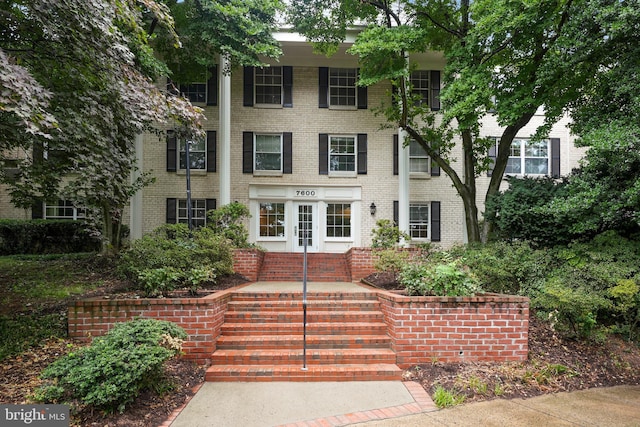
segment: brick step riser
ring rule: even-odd
[[[320,365],[308,365],[306,370],[302,370],[302,364],[292,366],[282,366],[273,368],[259,367],[247,367],[221,366],[209,368],[205,376],[205,381],[218,381],[223,382],[234,381],[259,382],[282,381],[305,381],[309,382],[318,381],[397,381],[402,380],[402,372],[396,367],[381,368],[370,365],[365,369],[359,366],[355,367],[339,367],[333,368]]]
[[[301,302],[303,297],[302,285],[300,285],[300,291],[296,292],[268,293],[250,293],[246,292],[236,293],[233,297],[232,303],[243,302],[260,302],[264,301],[270,303],[277,303],[290,301],[293,302]],[[307,302],[325,301],[335,303],[343,301],[359,301],[363,300],[374,301],[378,301],[377,296],[365,292],[360,293],[356,292],[350,293],[325,293],[307,292]]]
[[[232,323],[293,323],[303,322],[304,315],[302,311],[294,313],[288,312],[242,312],[226,313],[225,318],[225,322]],[[307,325],[314,323],[337,323],[370,322],[384,322],[383,315],[379,312],[354,312],[346,314],[343,312],[338,313],[332,312],[326,312],[322,313],[312,312],[307,312]]]
[[[267,304],[265,303],[252,305],[244,303],[229,303],[227,307],[227,313],[236,312],[294,312],[303,310],[303,304],[300,300],[295,302],[287,302]],[[307,310],[317,312],[346,311],[361,312],[376,311],[380,311],[380,304],[376,302],[372,302],[368,301],[359,303],[357,301],[352,303],[312,302],[307,302]]]
[[[303,355],[291,355],[280,357],[269,358],[265,357],[255,358],[250,355],[229,357],[218,356],[214,353],[212,360],[213,366],[224,365],[234,365],[232,366],[247,365],[268,366],[288,364],[303,364]],[[387,356],[364,356],[360,357],[354,356],[346,356],[342,357],[338,355],[334,356],[313,357],[313,354],[307,353],[307,365],[334,365],[357,364],[369,364],[373,363],[384,364],[396,364],[395,357]]]
[[[259,325],[243,324],[236,327],[222,325],[222,335],[242,336],[271,335],[303,335],[303,325],[285,326],[277,325],[277,327],[266,327]],[[379,325],[356,327],[342,327],[335,325],[331,327],[314,325],[315,326],[307,326],[307,335],[377,335],[386,333],[386,325]]]
[[[222,343],[218,342],[216,346],[218,350],[294,350],[303,348],[303,342],[301,338],[299,341],[294,341],[284,344],[277,342],[247,343],[241,340],[230,342],[226,342]],[[366,349],[388,349],[390,346],[390,340],[382,340],[379,342],[368,342],[360,344],[353,342],[340,342],[336,343],[322,342],[310,342],[307,340],[307,350],[327,350]],[[312,338],[312,336],[306,338]]]

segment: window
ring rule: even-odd
[[[206,225],[206,218],[207,206],[206,199],[192,199],[191,202],[192,224],[195,227],[201,227]],[[188,223],[187,199],[178,199],[177,214],[177,223]]]
[[[536,142],[532,142],[526,139],[514,139],[510,149],[510,153],[505,173],[515,175],[549,175],[549,141],[545,140]]]
[[[428,239],[429,211],[429,204],[420,202],[411,202],[409,206],[409,227],[410,237],[413,239]]]
[[[356,142],[354,137],[350,136],[330,136],[329,157],[329,172],[356,172]]]
[[[272,203],[268,202],[266,203],[260,203],[260,209],[259,232],[260,237],[285,237],[285,207],[284,203]]]
[[[282,171],[282,135],[256,134],[255,139],[254,171]]]
[[[410,173],[415,174],[429,174],[430,159],[423,147],[415,140],[410,141],[409,167]]]
[[[335,203],[329,203],[327,206],[327,211],[326,220],[327,224],[326,229],[327,237],[351,237],[351,204]]]
[[[332,106],[341,106],[356,107],[356,89],[357,69],[347,68],[331,68],[329,71],[329,104]]]
[[[282,67],[264,67],[264,68],[255,68],[255,104],[265,104],[282,105],[282,85],[283,81],[282,76]]]
[[[179,90],[181,94],[191,102],[194,103],[205,103],[207,99],[207,84],[204,82],[195,82],[197,83],[184,84],[180,84]]]
[[[85,209],[81,208],[76,208],[72,201],[66,200],[57,200],[59,201],[55,204],[50,205],[45,203],[44,210],[44,219],[72,219],[70,220],[85,219]]]
[[[206,155],[207,149],[205,139],[204,138],[194,141],[188,141],[189,145],[189,150],[190,168],[198,170],[206,170]],[[179,160],[179,165],[180,169],[186,169],[186,145],[187,141],[180,141]]]
[[[411,73],[410,81],[412,88],[412,94],[419,97],[419,104],[426,106],[430,105],[429,104],[430,94],[430,71],[422,70],[416,70]]]

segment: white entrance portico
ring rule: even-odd
[[[304,250],[304,236],[307,235],[307,252],[346,252],[349,248],[360,246],[361,242],[360,229],[362,207],[360,186],[303,186],[254,184],[249,187],[249,206],[252,216],[250,220],[250,240],[269,251],[280,252],[300,252]]]

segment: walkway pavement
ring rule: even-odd
[[[205,383],[183,409],[164,425],[174,427],[270,427],[275,426],[298,427],[344,426],[349,425],[380,427],[481,426],[511,427],[558,426],[623,427],[640,426],[640,386],[620,386],[546,395],[528,399],[496,400],[461,405],[453,408],[438,410],[420,385],[412,382],[347,382],[301,383],[274,382],[270,383]]]

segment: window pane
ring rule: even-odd
[[[410,81],[412,86],[412,94],[418,96],[420,99],[420,104],[424,105],[428,105],[429,101],[429,71],[423,70],[416,70],[411,73]]]
[[[518,156],[517,158],[509,158],[507,164],[505,171],[505,173],[510,174],[520,174],[521,172],[521,160]]]
[[[206,142],[203,137],[201,139],[189,141],[189,146],[190,168],[193,169],[206,169]],[[179,165],[180,169],[186,169],[186,141],[180,141],[180,154]]]
[[[424,149],[417,141],[411,140],[409,145],[410,155],[410,172],[417,173],[428,173],[430,161]]]
[[[282,162],[281,157],[281,135],[256,135],[255,144],[255,170],[280,171]]]
[[[429,209],[428,204],[418,203],[411,203],[409,207],[410,213],[409,224],[411,238],[424,239],[428,238]]]
[[[201,227],[206,225],[206,199],[192,199],[191,202],[192,226],[196,227]],[[188,218],[187,203],[186,199],[179,199],[177,209],[177,222],[187,224],[188,222]]]
[[[180,84],[180,90],[181,94],[192,102],[199,103],[206,103],[206,83],[192,83],[190,84]]]
[[[326,219],[327,227],[327,237],[351,237],[351,204],[327,204],[327,215]]]
[[[544,158],[541,159],[535,158],[532,159],[528,158],[525,161],[525,174],[539,174],[544,175],[548,174],[548,159]]]
[[[284,203],[260,203],[260,236],[265,237],[284,237],[284,226],[285,222]]]
[[[264,68],[256,68],[255,73],[255,82],[256,104],[272,104],[279,105],[281,104],[282,88],[282,67],[266,67]]]
[[[339,106],[356,106],[356,83],[357,73],[356,69],[335,68],[331,68],[329,72],[329,97],[330,105]]]
[[[351,172],[355,171],[356,158],[355,149],[355,138],[351,137],[331,137],[329,163],[330,171],[346,171]]]

